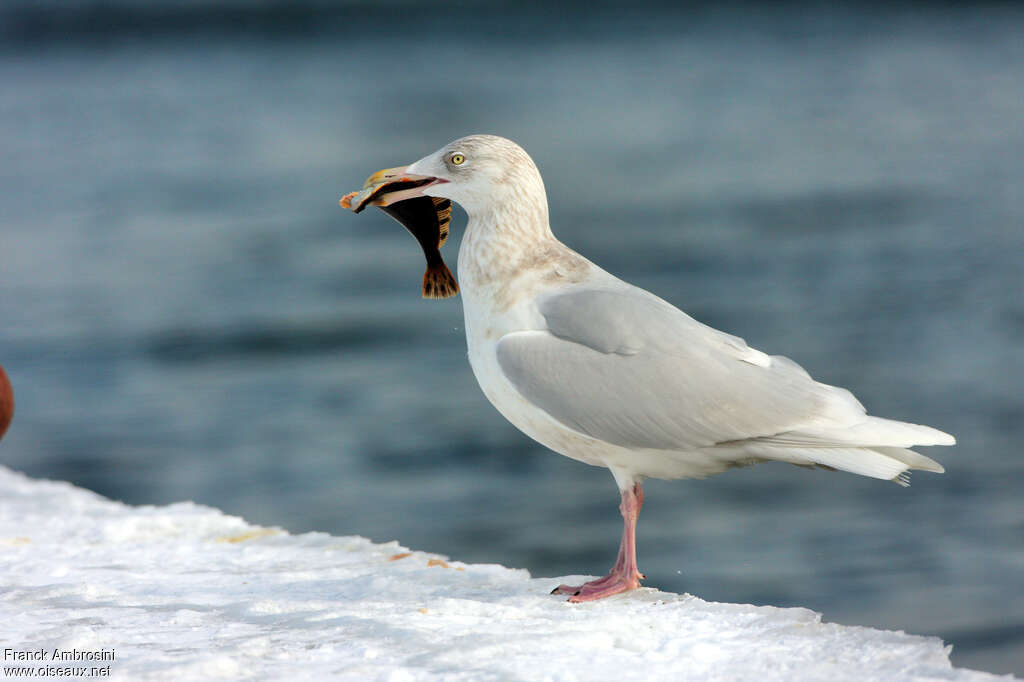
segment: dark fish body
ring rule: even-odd
[[[401,224],[416,238],[422,249],[428,266],[423,276],[422,297],[432,299],[447,298],[455,295],[458,291],[457,282],[442,258],[440,252],[440,248],[448,238],[451,209],[451,203],[448,199],[423,196],[379,207]]]
[[[342,207],[349,208],[357,214],[372,203],[403,225],[417,241],[423,251],[427,265],[422,284],[422,297],[430,299],[450,298],[459,292],[457,282],[440,255],[440,248],[448,238],[452,207],[450,200],[438,197],[420,196],[384,205],[384,196],[392,193],[421,186],[425,182],[406,179],[396,175],[388,175],[389,171],[381,171],[368,179],[362,190],[345,195],[340,202]]]

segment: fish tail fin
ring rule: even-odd
[[[459,290],[456,280],[444,262],[428,265],[423,278],[422,297],[429,299],[442,299],[451,297],[457,294]]]

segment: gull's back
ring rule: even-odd
[[[494,348],[504,376],[527,401],[567,428],[619,448],[646,452],[641,461],[649,461],[656,450],[666,454],[654,471],[635,471],[640,476],[680,477],[701,476],[760,461],[777,460],[803,465],[821,465],[869,476],[903,482],[902,473],[911,468],[942,472],[939,463],[906,449],[916,445],[953,444],[953,437],[929,427],[871,417],[849,391],[814,381],[798,364],[782,356],[770,356],[750,347],[741,339],[700,323],[665,301],[600,271],[585,282],[551,287],[536,298],[544,327],[505,334]]]

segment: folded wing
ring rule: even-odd
[[[816,382],[793,361],[749,348],[743,340],[703,325],[668,303],[644,291],[623,283],[620,287],[580,288],[543,299],[539,306],[548,328],[505,335],[496,346],[499,364],[506,377],[522,395],[564,425],[583,434],[624,448],[713,453],[727,463],[773,459],[800,464],[817,464],[890,480],[911,467],[941,472],[941,465],[906,448],[915,445],[953,444],[953,437],[929,427],[871,417],[848,390]]]

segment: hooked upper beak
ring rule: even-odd
[[[368,204],[379,206],[385,206],[416,197],[424,196],[423,191],[427,186],[448,182],[436,177],[406,173],[407,166],[380,170],[369,177],[361,190],[349,193],[342,197],[339,203],[341,207],[360,212]]]

